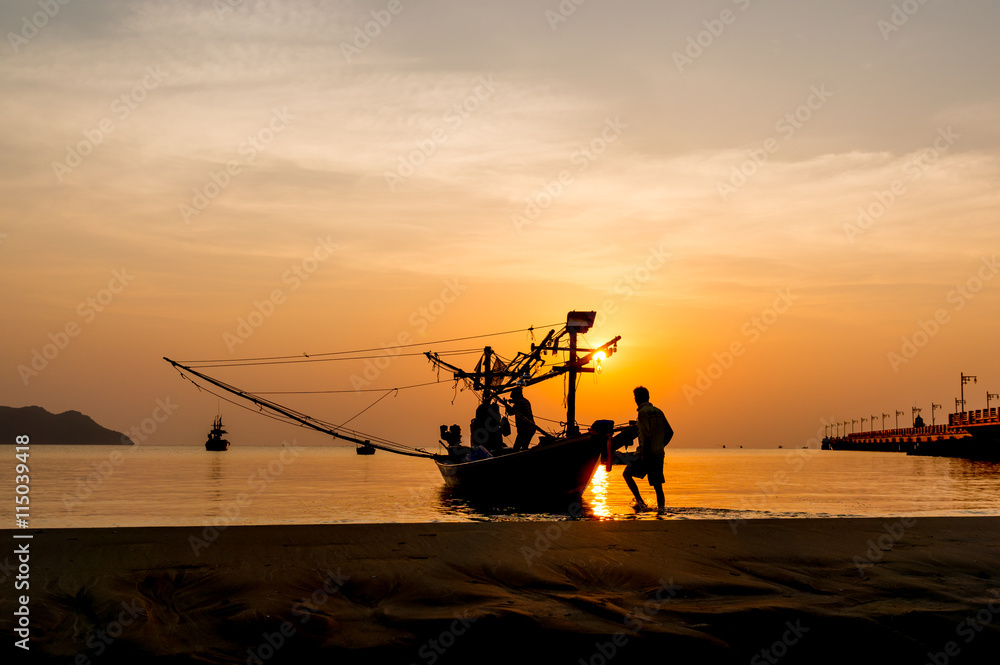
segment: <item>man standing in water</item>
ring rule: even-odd
[[[655,490],[659,512],[665,512],[665,501],[662,486],[664,482],[663,467],[665,446],[670,442],[674,433],[662,411],[649,403],[649,392],[645,387],[639,386],[633,391],[638,413],[638,433],[639,439],[638,458],[626,466],[623,474],[625,481],[635,498],[638,511],[648,509],[633,478],[647,478],[649,483]]]

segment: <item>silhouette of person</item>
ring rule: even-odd
[[[493,403],[489,404],[481,403],[477,408],[472,424],[472,430],[471,437],[473,446],[482,446],[491,453],[505,447],[501,430],[501,417],[498,407]]]
[[[638,433],[639,437],[638,458],[626,466],[623,476],[627,485],[634,495],[637,509],[646,510],[647,506],[639,491],[634,478],[646,478],[655,491],[659,513],[665,511],[665,501],[662,486],[664,482],[663,467],[665,446],[670,442],[674,433],[665,416],[661,410],[649,403],[649,392],[645,387],[640,386],[634,389],[633,394],[638,413]]]
[[[513,447],[513,451],[527,450],[537,428],[534,422],[531,404],[523,395],[523,389],[519,387],[511,391],[512,405],[507,409],[508,415],[513,414],[515,419],[515,427],[517,434]]]

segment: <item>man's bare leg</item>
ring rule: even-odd
[[[624,478],[627,485],[635,497],[637,507],[644,510],[646,505],[633,478],[630,474],[624,474]]]
[[[654,486],[655,491],[657,500],[658,510],[661,513],[665,512],[665,499],[662,484],[659,484]]]

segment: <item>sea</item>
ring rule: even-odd
[[[22,513],[30,528],[310,524],[559,520],[566,519],[604,520],[809,518],[1000,515],[1000,464],[899,454],[799,449],[667,449],[665,465],[666,513],[637,512],[622,476],[623,466],[599,467],[580,505],[552,508],[545,512],[526,512],[512,507],[473,505],[448,491],[433,461],[378,452],[371,456],[358,456],[353,448],[290,446],[233,447],[227,452],[209,452],[193,446],[33,446],[29,449],[27,489],[5,481],[0,492],[5,505],[14,505],[17,492],[29,494],[30,510]],[[16,460],[13,445],[7,455],[8,477],[14,480]],[[656,505],[653,489],[640,480],[640,488],[647,502]]]

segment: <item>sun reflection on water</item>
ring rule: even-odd
[[[585,495],[593,516],[599,519],[608,519],[612,517],[613,513],[608,502],[609,482],[609,475],[605,470],[604,465],[599,465],[596,470]]]

